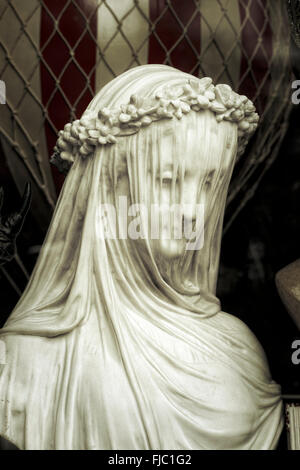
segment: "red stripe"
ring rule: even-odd
[[[244,94],[249,98],[254,100],[256,106],[259,114],[264,111],[268,98],[269,91],[271,83],[270,64],[272,60],[273,51],[272,36],[269,14],[267,6],[268,0],[239,0],[239,6],[241,22],[243,26],[241,34],[241,43],[242,53],[240,71],[240,82],[239,93]],[[250,16],[252,20],[246,18],[246,8],[249,7]],[[265,79],[265,82],[258,95],[258,87]],[[252,62],[249,69],[249,59]],[[257,43],[260,39],[261,43]],[[256,26],[258,33],[254,26]]]
[[[155,26],[155,31],[150,36],[149,40],[148,63],[162,63],[173,66],[183,71],[192,73],[198,77],[199,71],[198,60],[199,60],[201,36],[200,23],[200,14],[195,5],[194,0],[172,0],[171,7],[167,7],[168,2],[165,0],[150,0],[150,21],[153,23],[158,22]],[[183,33],[183,29],[188,23],[195,11],[197,12],[183,37],[168,57],[167,53],[172,48]],[[183,25],[183,27],[177,22],[176,15]],[[162,16],[159,20],[160,14]],[[185,38],[188,37],[189,41]]]
[[[49,123],[50,120],[58,130],[62,129],[67,122],[73,117],[70,112],[70,108],[63,96],[64,93],[74,110],[75,117],[79,118],[92,98],[95,90],[95,70],[91,73],[95,66],[96,58],[96,42],[94,38],[97,38],[97,0],[77,0],[77,4],[82,13],[68,0],[44,0],[42,4],[40,45],[43,57],[56,78],[60,78],[60,85],[63,93],[56,89],[56,81],[41,61],[41,84],[43,105],[47,108],[49,119],[46,116],[45,129],[49,155],[51,156],[58,136]],[[59,190],[65,178],[53,167],[53,176],[57,189]],[[59,21],[58,27],[64,38],[63,40],[55,30],[55,25],[51,15]],[[73,49],[75,59],[80,67],[71,61],[64,72],[63,71],[70,58],[70,54]],[[90,32],[86,31],[78,45],[76,45],[86,26],[86,21],[89,17]],[[91,90],[85,89],[88,82],[80,68],[90,77]],[[53,38],[46,44],[53,31],[55,31]],[[82,92],[83,95],[78,103],[75,103]],[[63,9],[68,3],[66,10],[62,13]]]

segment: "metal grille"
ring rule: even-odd
[[[189,0],[184,2],[176,0],[43,0],[0,0],[0,78],[7,83],[7,105],[1,107],[0,126],[1,141],[12,174],[21,191],[26,180],[30,179],[35,184],[34,209],[41,222],[47,213],[51,214],[56,198],[55,186],[61,185],[60,177],[49,167],[49,153],[55,142],[58,130],[68,121],[79,117],[97,90],[115,76],[132,67],[149,62],[163,63],[176,67],[200,77],[209,75],[217,82],[229,83],[237,92],[244,93],[254,101],[261,116],[261,124],[246,153],[237,164],[230,187],[227,205],[226,230],[240,210],[253,195],[261,179],[276,157],[282,139],[286,130],[290,108],[290,83],[289,42],[284,1],[260,0],[239,0],[240,24],[233,22],[229,9],[233,0]],[[225,28],[227,32],[223,42],[222,34]],[[72,20],[72,28],[67,27]],[[272,46],[269,38],[272,33]]]

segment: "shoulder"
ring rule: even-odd
[[[265,353],[260,343],[255,335],[248,326],[244,322],[234,315],[222,311],[220,313],[219,320],[222,324],[222,328],[234,339],[241,341],[244,345],[257,353],[261,357],[265,359]]]

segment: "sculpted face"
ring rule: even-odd
[[[139,152],[135,154],[124,138],[121,154],[123,155],[117,166],[117,182],[115,186],[115,196],[126,196],[130,205],[132,201],[132,190],[135,194],[134,200],[140,207],[128,211],[128,237],[140,246],[140,250],[144,250],[143,239],[148,238],[152,253],[157,264],[161,265],[180,258],[188,250],[198,250],[205,246],[206,228],[209,221],[214,219],[214,210],[223,203],[227,193],[223,191],[229,182],[236,152],[237,133],[235,124],[228,122],[217,122],[213,113],[209,111],[198,113],[191,113],[180,121],[174,120],[164,120],[152,124],[139,142]]]
[[[214,116],[210,112],[198,115],[184,128],[185,132],[182,132],[182,123],[171,123],[167,121],[163,123],[160,140],[160,160],[155,177],[155,190],[151,192],[151,203],[157,206],[160,219],[158,240],[150,237],[150,242],[155,258],[169,260],[175,259],[183,255],[186,250],[201,249],[205,241],[205,227],[211,214],[212,204],[220,204],[226,195],[222,194],[218,197],[220,187],[230,179],[232,165],[235,152],[235,132],[228,132],[228,123],[217,123]],[[148,187],[151,183],[153,175],[148,175]]]

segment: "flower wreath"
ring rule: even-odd
[[[153,122],[163,119],[181,118],[192,110],[197,112],[208,109],[215,114],[217,122],[224,120],[237,123],[238,127],[238,156],[242,154],[251,136],[256,129],[259,117],[252,102],[246,96],[235,93],[229,85],[221,84],[214,86],[211,78],[205,77],[201,79],[189,79],[183,86],[166,87],[153,97],[147,98],[131,95],[129,104],[122,105],[117,109],[102,108],[98,111],[91,111],[85,112],[82,118],[65,125],[64,130],[60,131],[51,162],[66,174],[77,155],[83,158],[92,156],[96,146],[101,145],[111,145],[117,142],[118,137],[127,136],[137,133],[141,128],[149,126]]]

